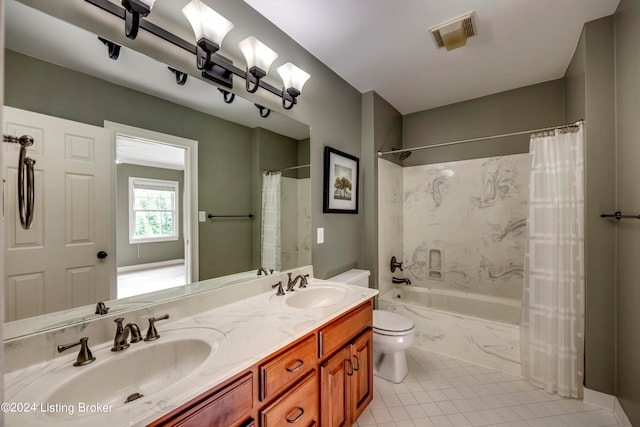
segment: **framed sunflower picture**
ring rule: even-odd
[[[359,159],[356,157],[327,146],[326,145],[324,153],[324,184],[323,213],[343,213],[358,214],[358,195]]]

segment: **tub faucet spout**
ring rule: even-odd
[[[411,281],[407,278],[402,278],[392,277],[392,283],[396,284],[400,284],[403,283],[407,285],[411,285]]]

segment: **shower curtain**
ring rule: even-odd
[[[263,172],[262,206],[261,248],[261,267],[278,271],[281,270],[281,229],[280,216],[281,205],[280,201],[281,195],[281,172]]]
[[[521,332],[522,370],[523,376],[535,385],[547,391],[564,397],[581,398],[584,367],[583,357],[584,349],[584,155],[583,126],[582,124],[531,136],[530,144],[531,163],[529,191],[529,215],[527,225],[527,234]]]

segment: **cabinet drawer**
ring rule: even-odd
[[[372,301],[367,301],[347,315],[340,318],[320,330],[318,338],[319,342],[319,350],[318,354],[320,358],[328,355],[350,341],[363,330],[372,326],[373,321],[372,306]]]
[[[308,376],[281,398],[272,404],[260,411],[261,427],[288,427],[295,426],[306,427],[312,425],[317,421],[318,389],[317,376],[315,371]]]
[[[218,426],[251,425],[249,420],[243,422],[241,418],[246,418],[253,406],[253,374],[247,374],[236,381],[220,390],[205,400],[180,414],[169,419],[162,418],[151,425],[191,427]]]
[[[292,384],[315,366],[316,356],[316,348],[315,335],[308,337],[298,344],[281,355],[260,366],[260,400],[263,401],[269,399],[288,386]]]

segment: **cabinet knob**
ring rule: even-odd
[[[108,253],[104,251],[99,251],[97,254],[97,258],[100,259],[104,259],[108,257]]]
[[[295,423],[301,419],[304,414],[304,409],[300,407],[296,407],[298,408],[294,408],[298,411],[298,413],[295,417],[291,417],[287,416],[286,419],[287,422],[292,424]]]

